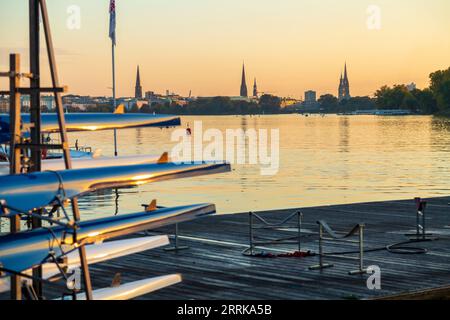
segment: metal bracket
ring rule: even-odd
[[[179,228],[178,224],[175,224],[175,233],[174,237],[175,245],[174,247],[165,248],[164,250],[168,252],[175,252],[189,249],[189,247],[187,246],[180,246],[179,243]]]

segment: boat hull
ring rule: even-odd
[[[57,196],[66,199],[81,196],[87,193],[99,190],[135,186],[153,182],[221,173],[230,171],[230,164],[216,164],[212,163],[192,164],[162,163],[164,164],[149,164],[129,166],[122,166],[69,170],[50,172],[41,172],[28,174],[0,176],[0,200],[4,200],[13,213],[22,213],[36,210],[51,205],[57,204]]]
[[[7,272],[22,272],[30,268],[52,261],[49,252],[53,252],[53,258],[57,259],[76,249],[79,244],[90,244],[122,236],[184,222],[216,213],[215,205],[209,204],[194,205],[159,209],[154,211],[123,215],[88,221],[79,223],[79,228],[77,232],[77,243],[75,243],[72,233],[65,227],[55,227],[48,229],[44,228],[7,235],[0,237],[0,270]]]
[[[170,243],[167,236],[157,236],[153,237],[146,237],[123,240],[117,241],[113,241],[96,245],[90,245],[86,246],[86,258],[89,265],[91,265],[102,262],[150,250],[167,245]],[[66,256],[67,262],[66,261],[67,272],[69,273],[81,266],[78,251],[73,251]],[[43,279],[48,279],[61,273],[55,263],[46,263],[42,265]],[[0,280],[0,293],[6,292],[10,290],[10,278],[4,278]],[[32,270],[28,270],[23,273],[30,275],[32,274]]]
[[[115,287],[99,289],[92,292],[93,296],[93,300],[128,300],[136,298],[159,290],[179,283],[183,280],[180,274],[174,274],[176,275],[171,275],[137,281]],[[86,300],[86,293],[77,294],[77,300]],[[67,297],[63,300],[72,300],[71,297]]]

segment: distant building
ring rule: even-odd
[[[50,111],[55,109],[56,107],[56,103],[53,95],[42,95],[40,99],[41,103],[41,107],[46,109]],[[31,106],[30,97],[29,95],[22,95],[21,98],[21,108],[28,110]]]
[[[256,77],[254,80],[253,93],[253,97],[256,98],[258,97],[258,90],[257,86]]]
[[[410,92],[411,92],[417,89],[417,87],[415,83],[411,83],[411,84],[406,85],[407,90]]]
[[[304,103],[306,107],[312,107],[316,105],[317,103],[317,95],[316,91],[315,91],[310,90],[305,92],[305,96]]]
[[[141,109],[143,105],[147,104],[147,101],[145,100],[133,98],[121,98],[117,100],[118,104],[124,105],[125,109],[129,111],[130,110],[135,106],[137,106],[138,111],[139,110]]]
[[[0,96],[0,113],[9,113],[9,98],[4,97]]]
[[[240,96],[243,97],[248,97],[248,93],[246,81],[245,67],[245,63],[243,66],[242,73],[242,78],[240,92]]]
[[[338,92],[338,97],[339,101],[341,101],[345,99],[347,100],[351,98],[350,91],[350,87],[348,77],[347,69],[347,65],[345,63],[345,67],[344,76],[341,74],[339,87]]]
[[[140,73],[139,66],[137,66],[136,86],[135,87],[135,99],[142,99],[143,97],[143,90],[141,84]]]
[[[298,99],[287,97],[281,99],[281,108],[286,108],[294,106],[299,104],[301,101],[298,100]]]

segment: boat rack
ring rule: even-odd
[[[254,255],[258,247],[267,246],[293,244],[297,245],[299,253],[301,250],[301,240],[304,235],[302,235],[302,230],[303,214],[300,210],[291,214],[280,222],[273,223],[269,222],[256,213],[252,212],[249,213],[249,247],[244,252],[244,254]],[[263,231],[287,229],[288,228],[293,228],[297,229],[297,234],[295,237],[283,238],[272,238],[270,239],[258,237],[261,241],[256,241],[255,231]]]
[[[319,264],[309,267],[309,270],[322,270],[328,268],[334,267],[333,264],[324,263],[324,258],[326,255],[323,249],[325,240],[330,241],[345,241],[358,233],[359,235],[359,265],[357,270],[350,271],[348,275],[359,275],[368,273],[368,270],[364,266],[364,232],[365,224],[361,223],[352,228],[351,231],[343,236],[338,235],[325,221],[316,221],[319,226]],[[328,235],[332,238],[326,238],[324,235],[324,230]]]
[[[173,237],[174,241],[174,246],[172,247],[165,248],[164,251],[169,252],[176,252],[189,249],[191,248],[187,246],[181,246],[179,242],[179,223],[176,223]],[[160,206],[156,206],[156,200],[150,204],[142,204],[142,206],[145,210],[146,211],[152,211],[156,209],[160,209],[165,207]],[[148,235],[150,233],[146,232],[147,236]]]

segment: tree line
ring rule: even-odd
[[[430,74],[430,83],[429,87],[421,90],[417,89],[409,90],[406,85],[383,86],[375,92],[374,98],[366,97],[356,97],[346,100],[339,101],[335,96],[328,94],[321,96],[318,101],[320,108],[322,112],[338,113],[349,112],[360,110],[374,110],[401,109],[408,110],[416,114],[437,114],[450,116],[450,68],[448,69],[434,72]]]
[[[263,114],[277,114],[282,112],[280,98],[272,95],[262,95],[258,101],[254,101],[238,100],[226,97],[198,98],[183,106],[176,103],[170,103],[146,105],[142,106],[139,110],[135,105],[129,112],[165,114],[190,115],[240,115]]]

